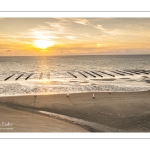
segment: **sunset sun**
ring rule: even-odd
[[[38,48],[45,49],[53,45],[55,43],[53,41],[45,40],[41,39],[43,40],[35,40],[34,42],[34,46]]]

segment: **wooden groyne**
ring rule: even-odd
[[[132,71],[132,72],[137,74],[141,74],[142,73],[138,70],[134,70],[136,71]]]
[[[120,75],[124,76],[126,75],[115,71],[110,71],[112,72]]]
[[[137,75],[141,74],[136,72],[137,71],[130,70],[126,70],[124,71],[130,72],[134,74],[139,74]]]
[[[23,76],[24,74],[25,73],[22,74],[15,79],[16,80],[17,80]]]
[[[16,72],[10,72],[10,74],[4,74],[3,81],[9,80],[11,78],[12,78],[11,80],[19,80],[24,79],[22,80],[27,80],[31,77],[31,79],[35,79],[39,80],[46,79],[44,78],[50,79],[50,74],[52,78],[56,76],[56,77],[60,75],[61,76],[57,78],[60,78],[79,78],[94,78],[106,78],[118,76],[128,76],[130,75],[135,76],[139,75],[140,76],[144,75],[142,76],[150,75],[150,70],[142,69],[131,69],[117,70],[117,67],[116,70],[111,70],[113,71],[107,70],[101,70],[103,71],[95,70],[75,70],[77,71],[72,70],[64,71],[61,73],[61,71],[58,75],[57,72],[53,74],[53,71],[52,73],[46,72],[40,72],[36,73],[26,72],[28,73],[24,72],[25,71],[14,73]],[[30,76],[34,75],[34,77],[32,77]],[[70,75],[67,75],[68,74]]]
[[[25,80],[28,80],[33,74],[32,72],[30,75],[25,78]]]
[[[145,74],[149,74],[149,73],[142,70],[131,70],[133,71],[129,71],[136,74],[143,74],[141,73]]]
[[[80,72],[77,72],[86,78],[89,78],[87,76]]]
[[[133,76],[134,74],[123,71],[115,70],[118,72],[125,73],[123,74],[128,74]]]
[[[103,77],[103,76],[99,74],[92,71],[91,70],[92,73],[97,75],[101,77]]]
[[[76,78],[78,77],[73,74],[69,72],[66,72],[75,78]]]
[[[102,71],[97,71],[107,75],[114,77],[116,76]]]
[[[90,75],[95,78],[96,78],[96,76],[86,71],[82,71]]]
[[[15,75],[16,74],[14,74],[10,76],[3,80],[5,81],[9,79]]]
[[[139,72],[144,74],[148,74],[150,73],[144,70],[140,70]]]

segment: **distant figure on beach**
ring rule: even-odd
[[[69,93],[67,93],[67,97],[69,97]]]
[[[95,95],[93,93],[93,98],[95,98]]]

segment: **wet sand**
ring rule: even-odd
[[[63,121],[53,118],[49,118],[45,116],[37,114],[33,112],[22,111],[7,107],[3,105],[0,105],[0,132],[87,132],[88,130],[74,124],[73,124]]]
[[[48,95],[28,96],[0,97],[0,124],[2,121],[9,122],[13,122],[14,129],[8,132],[62,132],[88,132],[92,131],[101,132],[150,132],[150,91],[146,91],[144,92],[95,92],[95,98],[92,97],[94,93],[80,93],[70,94],[68,98],[65,94]],[[40,112],[42,111],[46,112],[55,113],[53,114],[45,114]],[[73,121],[76,119],[78,121]]]
[[[92,79],[90,80],[97,81],[113,81],[117,79],[111,78],[107,79]]]

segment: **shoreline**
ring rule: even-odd
[[[38,96],[42,96],[55,95],[67,95],[67,93],[72,94],[81,94],[92,93],[90,94],[97,93],[132,93],[145,92],[149,92],[150,90],[148,89],[149,90],[145,90],[141,91],[143,90],[139,91],[114,91],[116,92],[112,91],[90,91],[76,92],[69,92],[63,93],[65,92],[59,93],[42,93],[36,94],[38,93],[34,94],[22,94],[18,95],[20,94],[8,95],[0,95],[0,98],[7,97],[16,97],[31,96],[36,96],[34,95]]]
[[[10,109],[29,113],[37,111],[44,111],[49,113],[53,113],[57,115],[61,115],[82,120],[90,123],[94,123],[100,125],[107,127],[110,129],[116,129],[113,131],[126,132],[150,132],[149,122],[150,124],[150,106],[149,97],[150,91],[141,91],[139,92],[95,92],[95,98],[91,97],[93,92],[81,93],[71,93],[68,98],[66,94],[41,95],[36,95],[36,97],[30,95],[26,96],[20,96],[0,97],[0,107],[5,107],[9,110]],[[88,128],[83,128],[87,125],[81,125],[77,124],[72,121],[71,124],[81,127],[84,131],[89,132]],[[0,120],[8,118],[2,110],[0,114]],[[96,130],[94,131],[101,132],[111,132],[111,130]],[[50,120],[56,118],[51,116],[45,120]],[[69,122],[58,117],[57,120],[60,120],[64,122]],[[17,120],[17,118],[14,118],[14,121]],[[46,132],[49,132],[48,128]],[[20,115],[18,112],[18,116]],[[28,118],[28,116],[25,117]],[[39,115],[42,116],[44,115]]]

